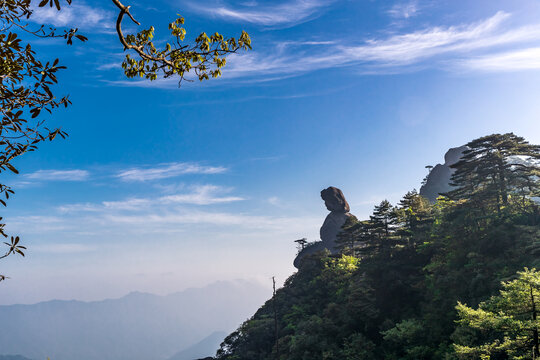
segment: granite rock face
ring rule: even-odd
[[[467,146],[463,146],[449,149],[445,155],[445,164],[438,164],[432,169],[427,177],[425,184],[420,189],[419,193],[431,202],[435,202],[437,198],[441,193],[445,193],[453,189],[449,182],[454,171],[450,166],[458,162],[463,154],[464,151],[467,150]]]
[[[341,190],[335,187],[331,186],[321,191],[321,197],[325,203],[325,205],[329,211],[333,212],[346,213],[350,211],[350,208]]]
[[[330,187],[321,191],[321,197],[324,201],[327,208],[330,212],[327,216],[320,230],[320,239],[325,247],[333,253],[335,250],[337,235],[341,230],[347,219],[351,214],[349,213],[350,208],[341,190],[334,187]]]
[[[294,261],[295,267],[299,267],[301,259],[308,255],[321,251],[327,250],[334,254],[339,252],[336,246],[336,241],[338,233],[342,230],[342,227],[350,216],[353,216],[349,213],[350,208],[341,190],[335,187],[330,187],[321,191],[321,197],[324,201],[326,207],[330,212],[327,216],[320,230],[320,242],[316,242],[309,245],[300,252]]]

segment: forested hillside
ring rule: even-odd
[[[531,359],[538,357],[538,323],[535,303],[540,295],[540,275],[532,270],[524,281],[526,291],[511,302],[500,301],[495,297],[487,303],[481,303],[499,294],[501,282],[516,279],[518,270],[540,267],[540,207],[533,199],[539,195],[539,171],[540,147],[528,144],[524,139],[511,134],[496,134],[471,141],[461,160],[453,165],[453,190],[431,203],[414,191],[408,192],[396,206],[384,201],[376,207],[369,219],[362,221],[354,219],[345,224],[340,237],[343,254],[336,256],[321,252],[305,259],[299,269],[255,315],[226,338],[216,356],[220,360],[302,360],[325,359],[345,360],[390,359]],[[532,310],[510,313],[498,322],[489,317],[489,306],[495,303],[501,308],[496,314],[505,314],[505,306],[522,305],[521,309],[528,309],[532,304]],[[462,303],[458,317],[457,303]],[[480,304],[482,311],[473,312]]]

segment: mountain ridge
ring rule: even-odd
[[[220,344],[226,336],[228,334],[225,332],[216,331],[195,344],[177,353],[167,360],[193,360],[206,357],[210,357],[215,354]]]
[[[19,354],[33,359],[50,358],[56,360],[122,360],[128,358],[133,360],[166,359],[176,353],[180,349],[189,347],[215,331],[228,331],[233,329],[244,320],[267,298],[271,290],[259,283],[248,281],[222,281],[200,288],[192,288],[166,295],[157,295],[139,292],[132,292],[120,298],[86,302],[74,300],[53,300],[32,304],[0,305],[0,321],[4,325],[0,329],[0,348],[3,353]]]

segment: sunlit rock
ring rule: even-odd
[[[449,149],[445,155],[445,164],[438,164],[432,168],[424,183],[420,189],[419,193],[431,202],[435,202],[437,198],[441,194],[452,190],[452,186],[450,184],[450,180],[454,170],[450,166],[458,162],[463,154],[463,153],[467,148],[468,147],[464,146]]]
[[[327,250],[333,254],[339,252],[336,243],[337,236],[348,218],[353,215],[349,214],[350,208],[341,190],[335,187],[330,187],[321,191],[321,197],[324,201],[326,207],[330,212],[327,216],[320,230],[320,241],[312,243],[302,249],[294,261],[294,265],[298,268],[302,259],[306,256],[321,251]]]

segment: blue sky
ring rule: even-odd
[[[49,119],[70,133],[69,139],[55,141],[17,160],[20,176],[2,175],[17,191],[4,214],[10,232],[20,234],[29,249],[26,259],[11,257],[1,263],[1,270],[13,278],[0,286],[0,303],[27,303],[54,298],[86,300],[120,296],[132,290],[167,293],[220,280],[243,278],[269,282],[272,275],[282,281],[293,272],[294,240],[303,236],[315,241],[326,213],[318,191],[331,185],[342,188],[356,216],[367,217],[373,205],[386,198],[395,203],[406,191],[419,187],[427,166],[442,162],[446,150],[487,134],[513,131],[536,144],[540,143],[540,3],[532,0],[362,1],[339,0],[231,1],[131,1],[133,15],[146,27],[155,26],[157,43],[167,39],[167,24],[180,12],[185,18],[189,39],[204,31],[236,36],[244,29],[252,36],[253,51],[230,56],[222,79],[178,85],[175,78],[153,82],[125,79],[119,66],[124,55],[114,32],[115,8],[111,1],[77,1],[59,14],[49,9],[36,12],[33,21],[79,27],[90,41],[67,48],[60,42],[32,41],[45,58],[59,57],[68,68],[59,77],[58,93],[69,93],[74,105]],[[126,23],[126,32],[135,31],[135,26]]]

